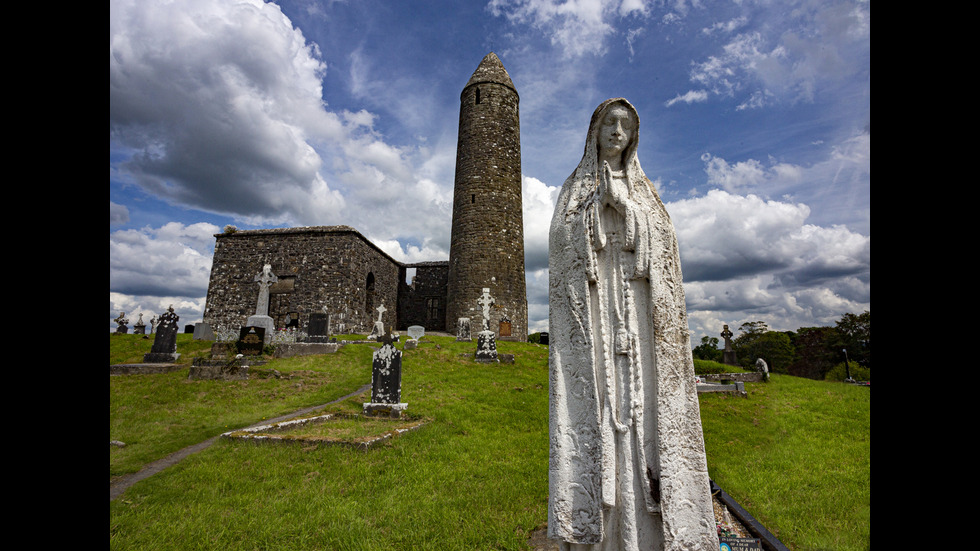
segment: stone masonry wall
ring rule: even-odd
[[[412,325],[421,325],[428,331],[446,331],[445,320],[447,286],[448,278],[448,261],[430,262],[405,265],[405,268],[415,268],[416,272],[411,285],[406,284],[403,278],[401,283],[402,287],[399,294],[399,329],[405,329]]]
[[[340,321],[353,331],[368,332],[377,318],[376,308],[383,303],[388,310],[383,319],[386,326],[394,325],[397,311],[400,266],[395,261],[351,228],[344,226],[313,227],[239,231],[217,235],[204,319],[213,328],[238,330],[255,311],[259,285],[253,280],[267,262],[280,280],[270,290],[270,315],[274,318],[277,328],[282,326],[285,314],[290,311],[299,313],[299,329],[306,330],[310,313],[329,312],[333,317],[334,330]],[[369,274],[373,276],[374,286],[373,300],[369,299],[368,286]]]
[[[527,339],[527,315],[521,187],[521,170],[518,95],[511,87],[495,82],[477,82],[469,85],[462,91],[454,196],[446,326],[454,328],[458,317],[470,317],[474,333],[482,327],[482,312],[477,304],[483,288],[489,288],[497,304],[491,310],[490,328],[498,333],[500,319],[510,319],[513,336],[522,341]]]

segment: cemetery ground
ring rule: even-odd
[[[407,414],[430,421],[424,427],[387,440],[367,450],[309,443],[264,444],[224,439],[133,485],[110,504],[110,548],[115,549],[500,549],[527,550],[529,534],[547,521],[548,467],[548,381],[547,346],[499,341],[500,353],[516,355],[514,364],[477,364],[471,359],[476,343],[457,343],[453,337],[426,336],[418,348],[403,353],[402,401],[409,403]],[[870,388],[774,374],[770,383],[747,383],[748,399],[712,393],[699,395],[710,477],[792,550],[861,550],[870,549]],[[372,345],[346,345],[335,354],[277,359],[252,369],[249,381],[188,380],[188,367],[167,374],[110,376],[110,439],[125,442],[125,447],[110,446],[110,481],[181,449],[227,432],[347,396],[370,382]],[[110,335],[110,364],[139,362],[153,342],[138,335]],[[211,344],[181,333],[177,341],[182,363],[206,356]],[[370,389],[317,412],[359,413]]]

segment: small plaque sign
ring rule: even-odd
[[[499,335],[502,337],[507,337],[511,336],[512,329],[511,328],[511,322],[505,319],[500,321],[499,328]]]
[[[743,538],[721,537],[720,540],[720,551],[762,551],[761,540],[757,538]]]

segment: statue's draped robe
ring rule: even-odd
[[[596,141],[600,116],[611,102],[620,102],[631,110],[638,126],[635,110],[623,99],[605,101],[593,116],[582,162],[563,185],[550,229],[550,399],[549,536],[567,543],[595,544],[594,549],[624,549],[713,550],[718,548],[707,472],[676,237],[667,212],[636,158],[637,131],[633,130],[622,173],[611,173],[597,162]],[[629,194],[622,212],[601,204],[595,191],[604,171],[609,183]]]

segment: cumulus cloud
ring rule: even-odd
[[[870,308],[870,238],[840,226],[822,227],[806,223],[811,209],[804,204],[765,200],[753,195],[741,196],[713,189],[706,196],[673,202],[667,205],[678,235],[688,306],[692,327],[711,335],[720,330],[719,321],[735,327],[745,321],[764,319],[772,328],[791,331],[817,320],[829,324],[846,312],[857,312]]]
[[[213,236],[221,230],[213,224],[201,223],[188,225],[172,222],[158,228],[120,230],[110,234],[110,288],[112,292],[132,295],[160,297],[184,297],[196,300],[206,295],[215,240]]]
[[[550,224],[556,203],[560,187],[550,186],[532,177],[525,176],[522,178],[523,186],[522,194],[525,252],[525,270],[532,271],[547,268]]]
[[[110,3],[110,140],[132,151],[130,157],[120,165],[123,174],[152,193],[176,203],[216,212],[248,215],[279,221],[284,205],[299,208],[313,204],[322,212],[334,212],[343,206],[342,196],[330,190],[319,173],[322,162],[312,144],[344,135],[343,121],[322,107],[320,83],[326,67],[319,59],[315,45],[308,44],[275,4],[254,0],[238,2],[176,0],[172,2],[140,2],[121,0]]]

